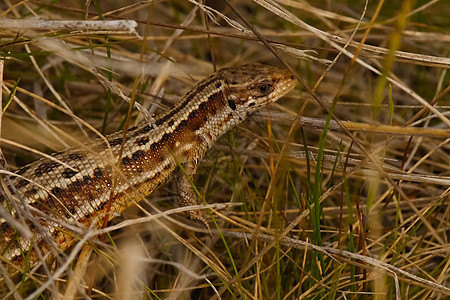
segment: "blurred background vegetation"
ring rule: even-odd
[[[48,153],[94,138],[98,133],[107,134],[123,128],[129,105],[126,100],[132,97],[153,115],[165,111],[198,81],[220,68],[258,62],[275,65],[288,64],[302,81],[290,95],[260,112],[222,137],[201,163],[195,183],[207,203],[241,203],[230,216],[213,215],[221,234],[215,231],[212,237],[198,224],[180,215],[171,220],[130,225],[115,231],[103,241],[93,240],[88,243],[95,253],[87,261],[87,270],[79,271],[76,259],[67,271],[56,279],[37,274],[30,279],[17,280],[15,295],[3,285],[0,290],[5,297],[25,297],[50,281],[48,287],[35,295],[36,299],[58,298],[199,299],[443,299],[449,296],[449,202],[450,168],[449,93],[450,5],[449,1],[294,1],[288,0],[220,1],[31,1],[2,1],[0,53],[3,59],[2,150],[12,171],[40,157],[19,145]],[[117,224],[125,220],[138,220],[157,209],[168,210],[176,204],[176,192],[173,182],[150,195],[140,208],[131,208],[110,223]],[[135,20],[138,27],[105,28],[106,22],[86,30],[77,20],[117,21]],[[74,292],[67,292],[76,273],[82,277]],[[130,120],[135,123],[146,117],[134,108]],[[50,28],[49,20],[71,22]],[[261,41],[261,37],[273,47],[283,62]]]

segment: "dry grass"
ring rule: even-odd
[[[216,226],[213,238],[200,226],[171,210],[176,198],[175,185],[169,184],[117,218],[102,232],[93,231],[81,242],[66,252],[65,265],[49,264],[54,276],[44,275],[42,268],[28,278],[12,278],[8,285],[0,284],[0,297],[45,299],[49,298],[198,299],[220,298],[273,299],[443,299],[449,296],[450,149],[449,90],[450,11],[445,1],[370,1],[366,8],[363,1],[306,1],[277,0],[231,1],[207,1],[213,9],[189,1],[147,1],[141,2],[101,1],[84,4],[71,1],[2,3],[1,44],[3,85],[1,143],[10,171],[40,157],[39,152],[50,153],[123,127],[130,98],[134,92],[139,105],[132,113],[132,122],[138,122],[150,114],[164,111],[174,103],[198,80],[213,72],[215,68],[258,62],[291,67],[301,82],[294,92],[222,137],[201,164],[195,183],[208,203],[240,203],[233,215],[215,214]],[[137,28],[133,29],[133,22],[93,23],[66,22],[73,20],[136,20]],[[172,217],[148,217],[164,210]],[[96,238],[103,232],[110,233],[103,243]],[[67,21],[63,23],[51,23],[47,20]]]

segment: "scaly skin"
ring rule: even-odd
[[[119,162],[119,153],[124,133],[117,132],[106,137],[109,143],[109,147],[100,138],[81,148],[73,148],[53,154],[54,160],[43,158],[20,169],[9,180],[14,187],[8,185],[8,180],[3,180],[4,196],[0,200],[4,210],[0,210],[0,258],[10,274],[23,270],[26,260],[30,268],[39,261],[37,249],[45,256],[49,251],[57,253],[69,247],[76,241],[76,237],[62,224],[81,224],[88,228],[94,220],[100,223],[111,220],[114,215],[135,204],[167,181],[177,168],[177,162],[182,165],[190,177],[194,174],[198,164],[206,152],[222,134],[243,121],[250,114],[263,105],[277,100],[293,89],[296,83],[294,77],[284,69],[258,64],[220,70],[199,83],[192,89],[171,109],[157,118],[154,125],[143,123],[130,129],[126,137],[123,152]],[[197,198],[186,176],[179,176],[179,206],[197,205]],[[26,238],[18,228],[18,224],[26,226],[33,235],[33,240]],[[204,215],[199,211],[191,211],[188,216],[206,223]]]

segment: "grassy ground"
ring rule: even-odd
[[[147,213],[174,208],[177,190],[172,182],[152,194],[137,208],[131,208],[110,223],[124,225],[101,242],[92,238],[85,248],[70,249],[66,252],[73,261],[63,273],[49,279],[41,269],[31,279],[15,280],[17,291],[0,285],[0,295],[18,299],[31,295],[38,299],[62,298],[185,299],[443,299],[450,295],[449,282],[450,101],[449,90],[450,9],[447,1],[371,1],[368,5],[363,1],[208,1],[209,8],[186,1],[95,1],[91,2],[55,1],[2,2],[1,54],[3,59],[3,84],[1,145],[10,169],[14,170],[40,157],[22,146],[49,153],[97,136],[92,129],[106,135],[124,127],[128,109],[127,98],[136,95],[136,100],[152,113],[162,112],[175,103],[196,82],[219,68],[257,62],[290,66],[302,82],[289,96],[266,108],[221,138],[201,163],[194,182],[207,203],[238,203],[233,215],[214,214],[218,231],[211,237],[199,224],[189,221],[184,214],[159,222],[144,219]],[[51,29],[47,20],[136,20],[137,28],[95,28],[82,28],[77,22]],[[136,108],[131,115],[131,122],[142,120],[143,115]],[[37,28],[26,20],[42,20],[46,28]],[[272,46],[283,63],[275,57],[267,43]]]

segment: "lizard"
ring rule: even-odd
[[[296,78],[285,69],[261,64],[252,64],[231,68],[221,69],[200,82],[188,92],[169,110],[156,117],[153,123],[143,122],[129,129],[125,136],[123,130],[106,136],[106,141],[99,138],[87,143],[85,147],[74,147],[52,154],[52,158],[44,157],[17,170],[14,175],[2,180],[3,195],[0,199],[1,212],[0,217],[0,262],[10,274],[20,272],[26,267],[30,268],[38,263],[41,257],[53,249],[64,251],[76,242],[78,237],[60,224],[80,224],[88,228],[100,219],[106,222],[167,182],[180,165],[185,171],[178,176],[177,185],[179,193],[178,206],[196,205],[198,200],[193,188],[190,183],[202,157],[221,135],[242,122],[255,110],[284,96],[296,86]],[[189,217],[207,224],[207,218],[202,210],[193,210],[188,212]],[[16,224],[24,224],[33,235],[30,240]]]

